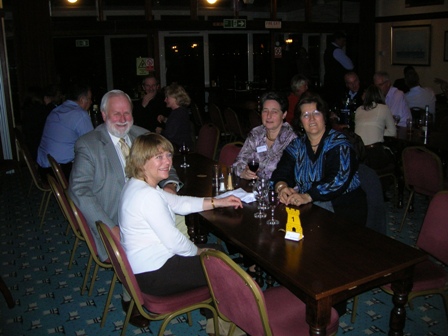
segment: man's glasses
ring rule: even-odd
[[[305,112],[301,115],[302,120],[303,119],[310,119],[312,115],[315,118],[320,117],[322,116],[322,112],[321,112],[317,110],[313,110],[315,111]]]

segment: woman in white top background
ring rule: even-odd
[[[384,144],[384,136],[396,136],[396,128],[392,113],[386,104],[384,97],[380,89],[373,85],[369,86],[364,95],[363,105],[356,110],[355,117],[355,133],[361,137],[366,147],[366,159],[365,163],[373,169],[379,169],[386,164],[384,160],[388,161],[389,152],[385,152]]]
[[[175,226],[175,214],[186,215],[192,213],[215,208],[232,206],[236,208],[242,207],[242,203],[237,197],[231,196],[221,199],[180,196],[168,193],[157,187],[160,181],[167,178],[172,164],[173,145],[161,135],[150,133],[137,137],[132,146],[126,165],[126,174],[130,178],[123,189],[121,196],[119,215],[119,222],[122,245],[127,254],[131,266],[141,290],[145,293],[160,296],[164,296],[207,285],[199,257],[205,248],[198,247],[181,233]]]

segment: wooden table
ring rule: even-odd
[[[281,224],[277,226],[267,226],[264,220],[255,219],[253,215],[257,208],[252,204],[245,204],[243,209],[228,208],[205,211],[199,214],[205,219],[204,223],[218,236],[231,242],[287,288],[307,304],[306,319],[310,327],[310,335],[326,335],[325,329],[330,320],[331,307],[337,303],[373,288],[392,282],[394,307],[391,312],[389,335],[402,335],[406,316],[405,306],[408,294],[412,286],[412,274],[414,265],[426,259],[426,254],[409,246],[368,229],[357,227],[348,222],[342,220],[332,213],[311,204],[299,207],[301,220],[305,238],[299,242],[284,240],[284,232],[280,231],[285,228],[286,214],[284,205],[279,205],[276,210],[276,215]],[[212,161],[198,155],[189,155],[190,168],[178,170],[181,180],[185,181],[184,194],[200,196],[210,196],[212,192],[211,177]]]

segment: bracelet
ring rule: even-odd
[[[211,204],[213,209],[215,209],[214,199],[212,196],[211,200]]]
[[[281,187],[285,187],[286,189],[287,185],[284,183],[279,183],[276,188],[276,192],[278,193],[282,190],[285,189]]]

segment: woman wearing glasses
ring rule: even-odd
[[[300,118],[299,123],[303,128],[304,134],[291,142],[286,148],[271,178],[275,185],[275,190],[278,194],[280,201],[286,205],[290,204],[298,206],[312,202],[329,210],[361,226],[365,226],[367,214],[367,204],[365,194],[361,188],[358,170],[358,162],[354,148],[344,134],[332,129],[327,123],[328,110],[323,100],[317,95],[308,95],[297,104],[296,115]]]

